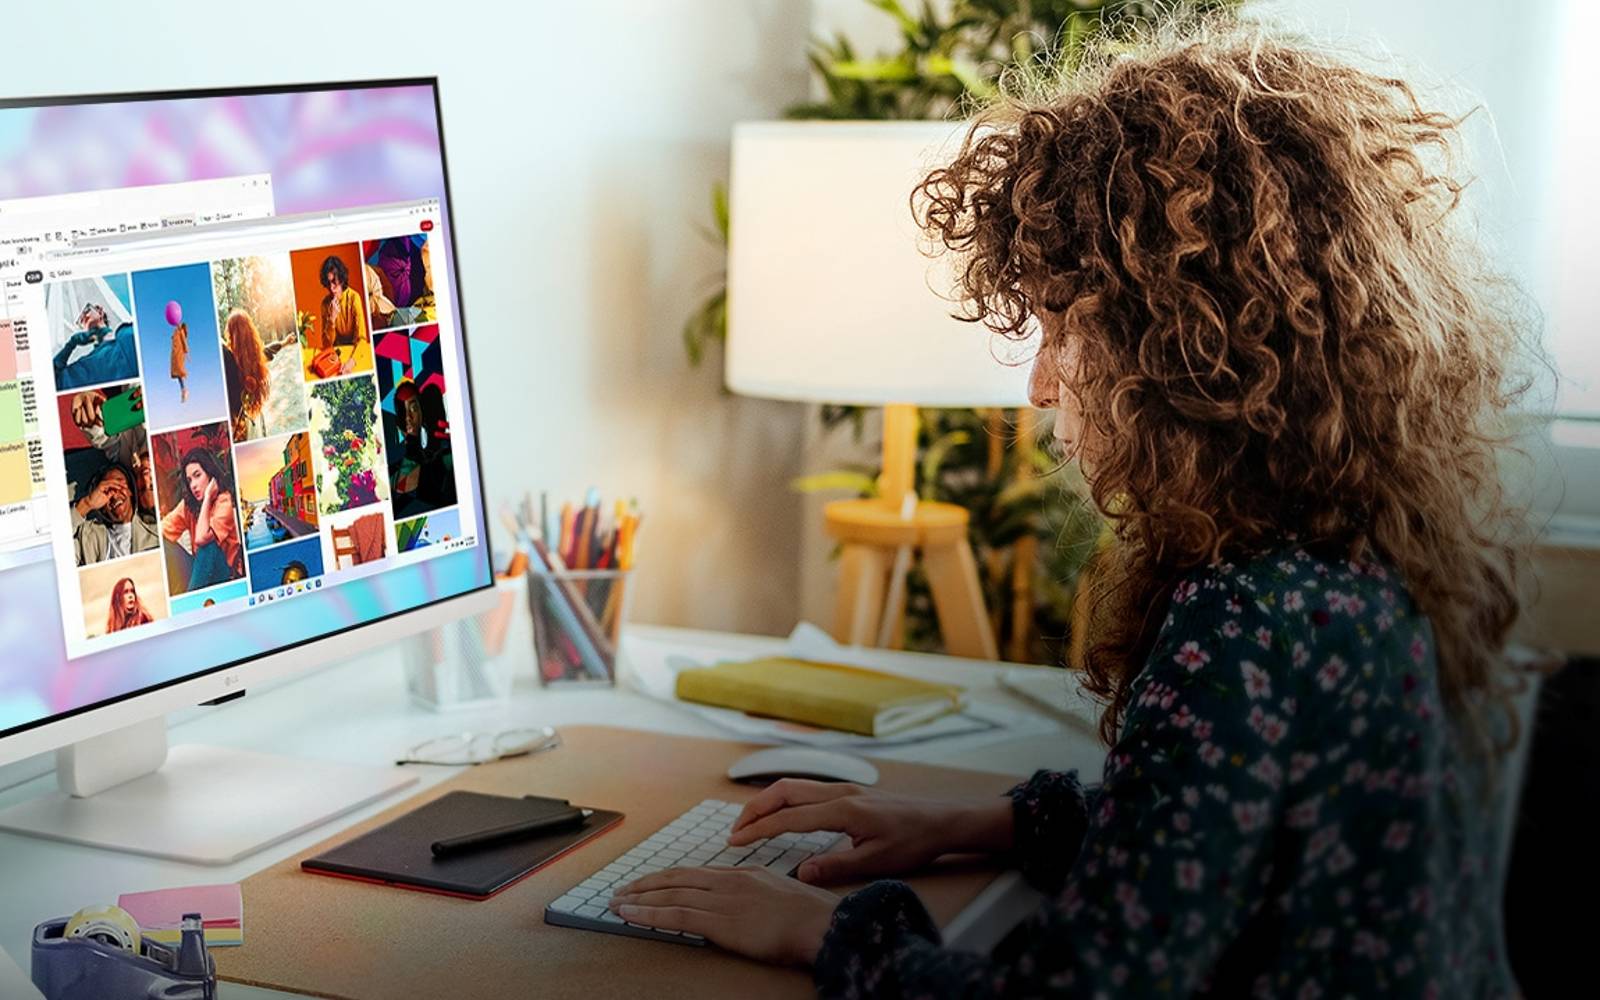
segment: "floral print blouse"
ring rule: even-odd
[[[1074,773],[1040,773],[1014,790],[1016,861],[1030,880],[1053,898],[987,956],[947,950],[917,897],[901,882],[881,881],[846,897],[837,909],[814,969],[819,993],[831,997],[1187,996],[1316,998],[1353,996],[1490,997],[1515,994],[1501,936],[1499,803],[1483,793],[1474,757],[1456,744],[1441,705],[1432,630],[1399,581],[1381,565],[1329,562],[1292,548],[1241,566],[1221,564],[1193,572],[1179,584],[1098,785],[1081,785]]]

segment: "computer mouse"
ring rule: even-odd
[[[864,785],[875,785],[880,774],[872,764],[856,756],[804,747],[780,746],[757,751],[735,761],[728,769],[728,777],[736,782],[765,783],[782,778],[801,778],[825,781],[851,782]]]

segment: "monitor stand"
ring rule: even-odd
[[[227,865],[417,783],[414,775],[400,769],[313,761],[211,746],[181,745],[168,749],[164,718],[158,718],[57,750],[58,790],[0,811],[0,830],[71,843],[204,865]]]

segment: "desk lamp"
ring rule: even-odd
[[[877,498],[831,501],[824,510],[826,531],[842,545],[834,630],[838,641],[869,646],[900,614],[893,595],[903,587],[904,553],[919,549],[948,653],[994,660],[998,655],[968,535],[968,511],[956,505],[915,499],[918,407],[1026,407],[1027,366],[1037,346],[1006,341],[952,316],[950,264],[930,257],[911,210],[911,193],[926,173],[954,155],[965,127],[947,122],[913,122],[762,122],[737,125],[733,140],[726,380],[733,392],[763,398],[884,407],[883,462]]]

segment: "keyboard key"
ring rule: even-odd
[[[764,867],[782,874],[787,874],[796,868],[800,863],[813,856],[812,852],[798,849],[787,851],[777,858],[767,863]]]
[[[604,907],[591,903],[586,903],[579,906],[575,912],[579,915],[594,918],[598,918],[603,913],[609,911]]]

